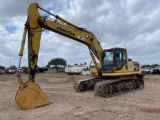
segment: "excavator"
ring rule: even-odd
[[[29,77],[29,81],[23,82],[22,78],[20,73],[17,73],[17,78],[20,84],[20,85],[15,97],[16,103],[23,109],[30,109],[50,104],[51,103],[46,95],[41,88],[35,81],[35,77],[38,58],[40,44],[41,36],[42,32],[46,29],[81,43],[87,46],[89,50],[94,66],[90,70],[90,75],[93,77],[89,79],[77,80],[73,85],[74,90],[79,92],[86,91],[92,89],[94,89],[96,95],[104,97],[110,97],[114,96],[128,92],[144,88],[144,84],[142,70],[139,62],[135,62],[128,58],[127,50],[124,48],[117,48],[119,47],[108,49],[103,49],[96,37],[93,33],[84,28],[79,27],[66,20],[61,17],[50,12],[40,7],[38,3],[31,3],[28,8],[28,16],[25,25],[19,54],[20,58],[18,67],[20,67],[21,61],[23,54],[25,43],[26,36],[28,33],[28,59]],[[39,10],[46,12],[49,17],[44,16],[44,17],[40,15]]]

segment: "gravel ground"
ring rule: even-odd
[[[23,110],[16,104],[15,99],[15,95],[19,85],[15,75],[0,75],[0,120],[59,120],[160,120],[160,86],[159,88],[160,82],[160,75],[146,75],[144,79],[145,85],[145,89],[139,90],[121,95],[109,98],[105,98],[99,97],[94,95],[94,91],[90,91],[79,93],[74,91],[73,86],[74,81],[80,79],[88,78],[91,77],[86,75],[80,76],[76,76],[70,77],[64,74],[43,73],[36,75],[36,81],[41,87],[48,97],[52,104],[45,106],[33,109],[27,110]],[[25,82],[28,76],[23,73],[22,77]]]

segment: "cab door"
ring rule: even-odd
[[[115,49],[114,54],[114,61],[115,71],[121,70],[123,67],[123,66],[127,64],[127,54],[125,49],[119,49],[121,48],[117,49],[119,48]]]

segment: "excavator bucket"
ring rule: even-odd
[[[19,87],[19,88],[16,95],[15,99],[17,104],[23,109],[30,109],[46,105],[50,104],[52,102],[49,102],[49,100],[38,84],[34,83],[30,80],[28,81],[25,83],[24,83],[23,87]]]

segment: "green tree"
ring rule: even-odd
[[[8,68],[15,69],[16,69],[18,68],[14,65],[12,65]]]
[[[5,67],[0,65],[0,69],[5,69]]]
[[[159,64],[152,64],[152,66],[151,64],[152,68],[157,67],[155,66],[159,66]]]
[[[68,64],[67,63],[65,59],[61,58],[54,58],[56,59],[51,59],[48,63],[47,67],[51,66],[49,65],[54,65],[56,69],[57,73],[60,66],[64,66]]]

